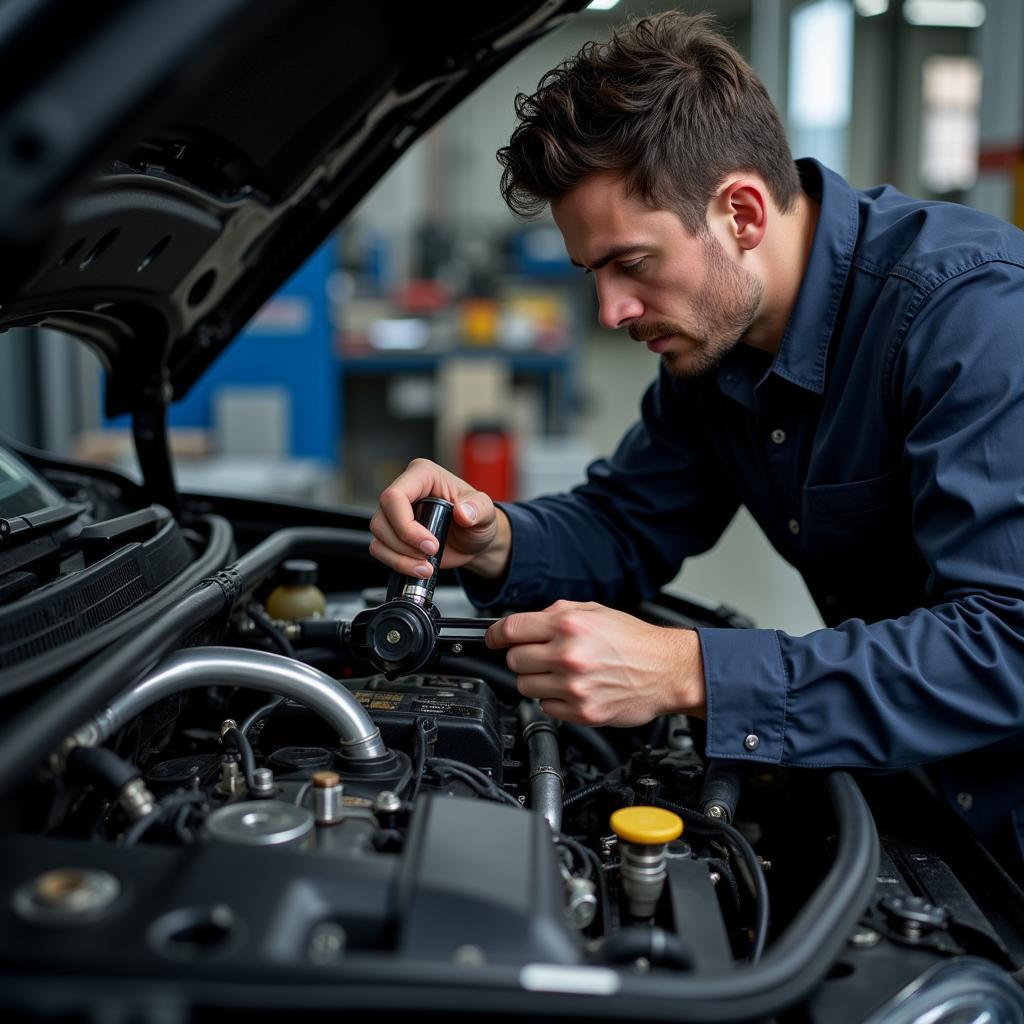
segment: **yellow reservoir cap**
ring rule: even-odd
[[[649,845],[667,843],[679,837],[683,830],[683,820],[673,812],[650,806],[633,806],[617,810],[610,817],[611,828],[621,841]]]

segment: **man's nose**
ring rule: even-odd
[[[624,326],[643,316],[644,307],[637,297],[630,290],[597,280],[597,294],[599,305],[599,321],[603,327],[614,329]]]

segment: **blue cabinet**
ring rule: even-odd
[[[316,459],[335,466],[338,462],[340,429],[340,388],[326,293],[327,279],[335,265],[335,242],[330,238],[277,293],[192,388],[186,398],[171,405],[169,420],[171,427],[213,428],[216,391],[225,388],[279,388],[289,396],[289,456]]]

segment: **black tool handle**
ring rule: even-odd
[[[400,597],[413,601],[418,604],[430,605],[432,602],[438,571],[443,553],[452,516],[453,503],[441,498],[429,497],[418,500],[414,506],[415,520],[425,526],[438,541],[438,548],[435,554],[424,559],[432,566],[433,571],[431,577],[423,578],[392,572],[387,589],[387,601]]]

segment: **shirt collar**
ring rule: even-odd
[[[819,395],[824,393],[828,349],[858,236],[858,195],[840,176],[813,159],[797,160],[803,191],[820,201],[820,210],[811,252],[796,303],[785,330],[770,372]]]

